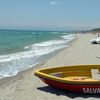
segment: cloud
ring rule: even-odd
[[[61,2],[54,0],[50,2],[51,5],[55,5]]]
[[[51,5],[55,5],[56,3],[56,1],[51,1],[50,3]]]

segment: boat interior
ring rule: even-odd
[[[85,82],[89,81],[87,82],[91,81],[89,82],[94,81],[95,82],[96,81],[100,81],[100,65],[77,65],[79,66],[75,65],[77,66],[66,66],[62,67],[52,68],[48,69],[40,70],[40,72],[47,75],[48,76],[50,76],[63,79],[63,80],[76,81],[80,81],[84,82],[87,81]]]

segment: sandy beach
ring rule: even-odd
[[[21,72],[17,75],[9,78],[7,78],[0,80],[0,100],[53,100],[73,100],[71,99],[78,100],[85,100],[83,99],[92,100],[99,100],[100,96],[98,95],[91,95],[79,94],[65,91],[57,89],[52,88],[43,83],[40,79],[35,76],[34,75],[34,70],[42,68],[53,67],[64,66],[71,65],[88,64],[100,64],[100,44],[91,44],[90,41],[91,39],[96,37],[96,35],[92,34],[76,34],[76,38],[77,37],[71,44],[70,42],[70,46],[65,48],[55,55],[47,60],[48,61],[43,62],[43,63],[33,67],[25,71]]]

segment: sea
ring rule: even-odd
[[[51,55],[55,52],[69,46],[69,42],[75,39],[75,34],[74,36],[73,32],[49,31],[41,31],[23,30],[0,30],[0,79],[7,77],[10,77],[15,75],[19,72],[23,70],[25,70],[31,67],[36,65],[45,60]]]

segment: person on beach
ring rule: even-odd
[[[96,33],[97,32],[93,32],[95,36]]]
[[[98,36],[99,38],[100,36],[99,32],[98,34],[97,32]]]

